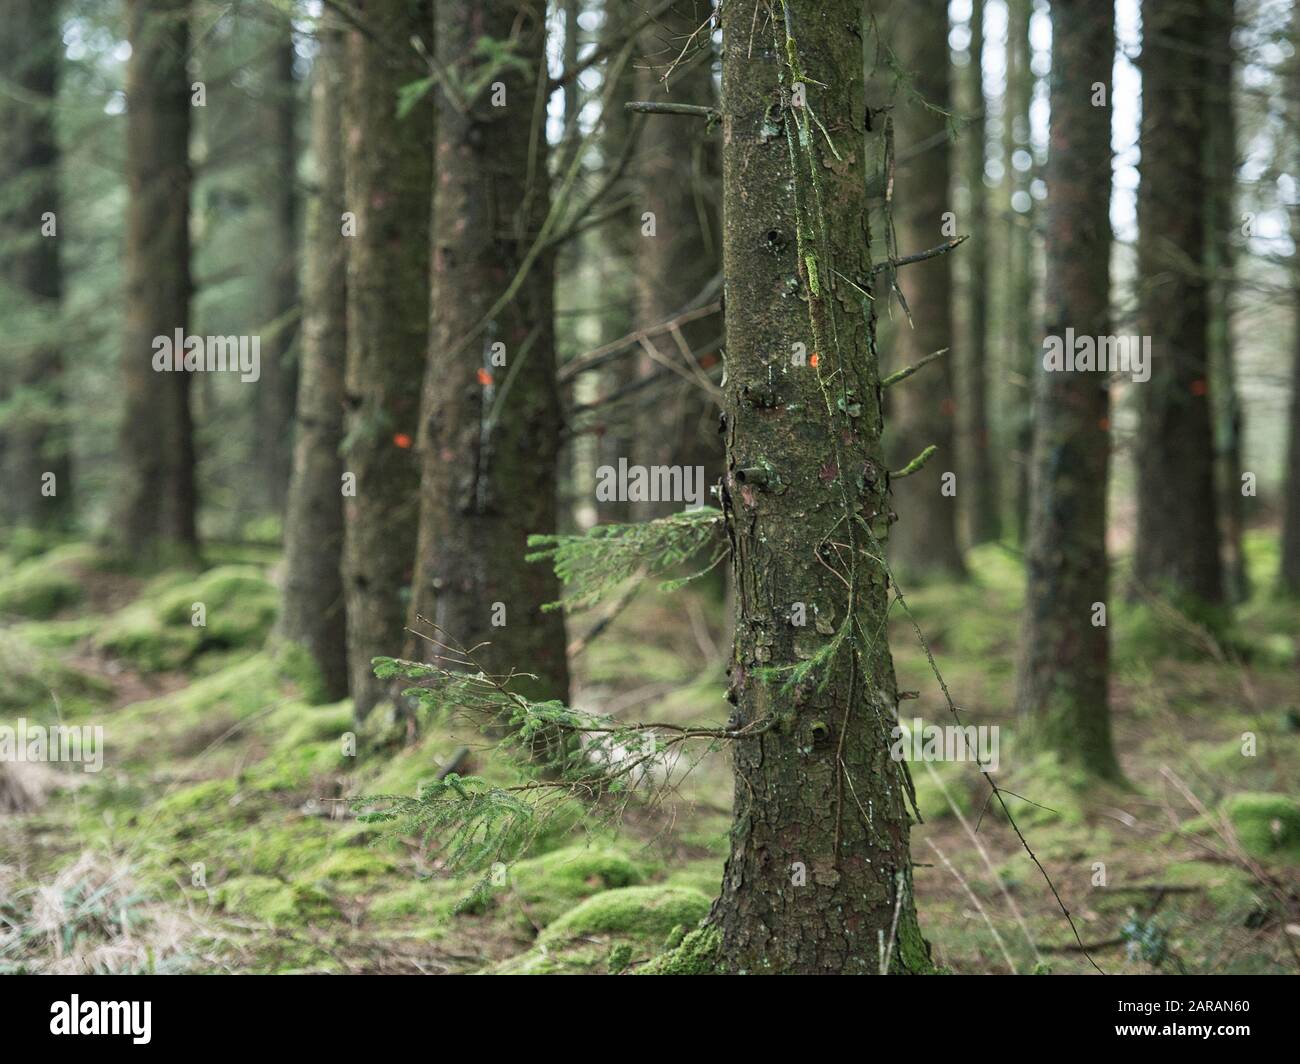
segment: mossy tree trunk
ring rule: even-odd
[[[898,254],[909,255],[932,247],[945,240],[944,215],[953,211],[950,186],[952,152],[945,113],[951,109],[948,6],[945,0],[896,0],[888,6],[889,37],[901,66],[912,75],[912,92],[899,91],[893,112],[897,153],[916,153],[900,162],[894,184],[896,199],[894,214]],[[901,468],[932,444],[938,451],[922,471],[896,486],[895,503],[901,523],[890,552],[899,568],[915,576],[932,573],[961,577],[966,573],[958,538],[958,502],[955,493],[945,493],[944,473],[956,473],[956,399],[952,359],[942,357],[890,395],[890,453],[894,468]],[[952,310],[952,257],[944,254],[900,270],[897,278],[912,317],[910,327],[900,309],[892,335],[891,370],[912,364],[932,352],[954,346]]]
[[[644,328],[670,318],[697,297],[720,268],[721,246],[718,193],[720,174],[717,132],[696,118],[667,116],[649,116],[638,145],[635,256],[637,326]],[[718,406],[712,395],[695,382],[674,375],[652,401],[640,406],[635,452],[628,460],[646,464],[681,464],[705,468],[704,484],[716,484],[722,473],[723,449],[718,432]],[[698,0],[681,0],[640,35],[635,82],[636,99],[716,107],[711,48],[704,34],[697,35],[693,46],[682,56],[684,45],[709,16],[709,5]],[[699,352],[705,371],[719,356],[705,351],[717,337],[719,321],[711,317],[682,325],[681,338],[692,352]],[[680,503],[644,503],[637,507],[637,517],[659,517],[680,508]],[[652,340],[664,356],[686,365],[672,337],[663,334]],[[647,376],[662,366],[647,353],[640,356],[640,373]],[[646,235],[641,220],[644,211],[654,214],[654,235]],[[682,61],[667,73],[679,55]]]
[[[447,636],[467,646],[490,641],[477,655],[491,671],[522,670],[538,678],[520,683],[519,690],[533,699],[567,698],[569,684],[563,617],[541,607],[560,598],[557,580],[550,568],[525,562],[527,536],[555,532],[561,410],[554,371],[554,250],[534,251],[550,207],[543,98],[546,89],[544,2],[440,2],[435,33],[439,62],[458,86],[479,86],[473,97],[450,98],[442,89],[437,93],[437,174],[432,251],[432,325],[420,441],[423,470],[415,612],[435,622]],[[511,61],[496,66],[478,43],[485,38],[511,50]],[[430,643],[420,649],[432,661],[438,654]],[[512,299],[500,300],[522,273]]]
[[[0,281],[6,328],[0,351],[0,371],[7,380],[0,388],[0,400],[8,407],[0,463],[5,489],[0,512],[17,524],[51,529],[67,525],[72,517],[72,491],[62,352],[53,340],[60,313],[62,282],[59,252],[59,152],[53,123],[62,43],[56,5],[46,0],[16,0],[5,12],[6,27],[0,37],[0,67],[15,87],[0,94]],[[56,231],[43,231],[47,214],[55,217]]]
[[[912,896],[906,768],[888,755],[896,701],[895,677],[884,631],[889,582],[877,556],[890,511],[889,484],[881,448],[882,418],[873,304],[867,298],[871,263],[866,161],[880,159],[881,112],[868,110],[864,82],[862,7],[856,0],[786,0],[769,6],[765,0],[732,0],[723,10],[723,182],[727,349],[725,511],[735,585],[735,640],[728,693],[736,729],[750,733],[734,742],[735,795],[730,854],[709,922],[720,940],[719,961],[731,971],[788,973],[878,972],[882,941],[889,942],[887,965],[891,973],[928,971],[928,951],[916,922]],[[812,663],[813,670],[800,678],[789,670]]]
[[[154,339],[188,327],[191,294],[189,210],[192,178],[188,151],[191,122],[190,80],[187,74],[190,6],[188,0],[130,0],[127,9],[131,55],[127,65],[126,181],[128,189],[124,265],[126,277],[124,342],[121,356],[125,398],[120,442],[125,478],[113,531],[121,547],[135,558],[156,561],[197,552],[195,450],[190,404],[191,380],[187,372],[154,372]]]
[[[298,152],[295,131],[296,87],[293,70],[294,50],[290,23],[277,21],[271,27],[277,38],[264,74],[266,85],[261,102],[261,135],[265,166],[260,176],[260,193],[267,203],[269,259],[264,264],[262,328],[268,335],[262,349],[262,377],[259,383],[255,439],[257,443],[256,465],[262,478],[265,504],[277,515],[284,511],[293,460],[294,411],[298,372],[294,350],[299,333],[297,313],[299,305],[297,229],[298,201],[296,172]]]
[[[970,28],[967,104],[972,118],[964,133],[966,152],[966,182],[969,196],[968,227],[973,239],[964,251],[967,273],[966,291],[968,314],[965,367],[966,411],[966,469],[958,496],[964,501],[969,539],[972,545],[997,540],[1001,534],[1001,513],[998,468],[993,454],[989,407],[988,306],[992,294],[988,279],[992,259],[988,215],[988,197],[985,181],[987,134],[983,88],[984,36],[984,0],[973,0]]]
[[[1095,614],[1095,604],[1107,604],[1108,564],[1105,541],[1109,455],[1109,401],[1106,379],[1095,372],[1045,372],[1040,366],[1035,375],[1029,525],[1026,557],[1027,585],[1017,684],[1017,709],[1032,742],[1086,772],[1112,780],[1120,775],[1111,739],[1108,703],[1108,630]],[[1063,337],[1068,327],[1085,336],[1109,335],[1111,119],[1110,93],[1114,27],[1113,9],[1089,0],[1054,0],[1050,151],[1047,168],[1045,304],[1047,335]],[[1105,106],[1093,106],[1097,84],[1104,85]]]
[[[1208,354],[1209,288],[1203,269],[1206,257],[1206,196],[1210,194],[1206,165],[1209,16],[1204,8],[1174,0],[1143,0],[1143,100],[1138,218],[1139,331],[1151,339],[1150,380],[1137,384],[1139,411],[1137,466],[1138,523],[1133,576],[1142,587],[1192,609],[1224,600],[1219,546]]]
[[[344,384],[347,348],[346,283],[347,241],[341,230],[345,205],[340,117],[343,98],[343,37],[338,27],[322,23],[311,91],[311,142],[315,168],[315,193],[308,206],[302,309],[302,357],[298,383],[298,419],[285,524],[286,575],[279,635],[306,648],[322,681],[319,696],[332,702],[345,696],[348,690],[346,619],[341,567],[343,536],[343,462],[339,451],[343,436]]]
[[[402,653],[415,547],[420,475],[413,444],[418,430],[420,393],[427,353],[429,233],[432,169],[433,108],[427,98],[399,117],[399,90],[427,76],[427,69],[410,41],[414,35],[428,44],[433,24],[428,0],[367,0],[354,6],[366,31],[352,27],[348,32],[344,140],[346,211],[355,217],[355,235],[349,238],[347,281],[348,309],[344,470],[355,478],[355,495],[345,495],[344,580],[347,614],[350,682],[358,718],[364,718],[385,693],[385,686],[372,674],[372,658]]]
[[[1285,596],[1300,598],[1300,327],[1295,332],[1292,368],[1289,440],[1283,486],[1285,497],[1281,539],[1281,560],[1279,576],[1279,592]],[[1296,321],[1300,323],[1300,270],[1297,270],[1297,288],[1294,300]],[[1293,268],[1300,267],[1300,250],[1296,251],[1297,260]]]

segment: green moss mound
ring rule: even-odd
[[[151,584],[142,597],[113,616],[104,625],[94,643],[101,652],[127,660],[143,672],[155,672],[183,668],[205,652],[260,647],[266,639],[278,609],[278,592],[256,566],[233,565],[214,568],[188,580],[171,575]],[[198,604],[202,607],[202,624],[194,623]]]
[[[1231,823],[1242,847],[1248,854],[1256,858],[1300,862],[1300,801],[1283,794],[1245,792],[1229,796],[1221,805],[1221,810]]]
[[[327,894],[318,888],[288,883],[268,876],[249,875],[237,877],[222,884],[216,891],[216,903],[229,912],[243,914],[276,927],[309,925],[313,922],[334,919],[340,914]]]
[[[85,594],[83,584],[77,572],[78,568],[95,564],[98,555],[92,546],[85,544],[68,544],[37,555],[17,564],[0,578],[0,614],[31,619],[46,619],[81,602]]]
[[[558,942],[587,935],[620,934],[644,938],[665,936],[679,925],[691,926],[699,922],[709,911],[710,899],[700,891],[682,887],[652,886],[633,886],[596,894],[563,915],[546,928],[541,937],[543,942]]]

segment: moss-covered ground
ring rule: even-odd
[[[384,835],[340,798],[413,792],[468,747],[459,771],[509,783],[518,771],[489,741],[454,724],[433,725],[405,748],[352,736],[350,704],[318,705],[303,662],[267,641],[277,605],[277,558],[266,549],[216,552],[205,568],[140,577],[112,564],[87,543],[42,543],[25,536],[0,551],[0,722],[103,726],[104,770],[90,774],[73,765],[0,765],[0,971],[487,972],[535,974],[705,970],[713,940],[697,928],[721,879],[732,786],[725,752],[698,750],[610,815],[567,802],[518,858],[481,875],[452,875],[432,840]],[[1159,611],[1112,603],[1114,727],[1128,787],[1096,790],[1017,746],[1011,691],[1022,593],[1017,559],[997,546],[974,552],[971,584],[917,587],[907,597],[968,724],[1000,726],[1000,780],[1020,826],[1072,913],[1091,955],[1106,971],[1300,971],[1300,609],[1261,593],[1243,607],[1223,644]],[[1052,895],[971,764],[913,764],[921,816],[912,839],[920,920],[936,961],[950,971],[1091,971]],[[662,596],[647,588],[575,661],[577,704],[618,716],[683,724],[722,720],[726,640],[723,603],[703,589]],[[949,712],[905,617],[896,610],[891,635],[906,715],[943,725]],[[1272,537],[1259,533],[1249,542],[1257,588],[1267,588],[1275,565]]]

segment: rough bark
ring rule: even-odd
[[[190,403],[190,374],[153,371],[153,340],[188,327],[191,294],[189,213],[191,180],[188,146],[191,121],[190,82],[185,68],[189,45],[189,0],[129,0],[127,11],[131,55],[127,65],[126,181],[128,189],[125,247],[125,330],[122,357],[125,403],[120,442],[125,479],[113,532],[133,557],[152,561],[197,550],[195,455]]]
[[[0,67],[14,87],[0,94],[0,277],[8,326],[0,351],[0,367],[7,381],[0,388],[0,398],[9,409],[0,450],[0,470],[6,486],[0,512],[16,524],[50,528],[66,526],[72,518],[72,491],[62,354],[54,338],[59,318],[62,287],[58,236],[42,234],[43,216],[52,212],[60,226],[59,157],[53,118],[62,45],[56,6],[46,0],[18,0],[7,8],[4,34],[0,34]],[[44,491],[46,473],[54,475],[52,495]]]
[[[538,127],[538,78],[545,79],[545,4],[490,1],[439,3],[435,36],[439,61],[460,85],[482,81],[485,59],[473,46],[482,38],[513,42],[513,53],[521,62],[496,70],[478,95],[460,105],[438,92],[435,212],[432,249],[432,321],[420,440],[422,476],[415,612],[431,619],[449,636],[468,646],[490,640],[478,655],[491,671],[521,670],[537,677],[518,686],[521,693],[534,698],[568,698],[565,628],[559,612],[542,613],[542,605],[560,598],[556,577],[548,567],[525,562],[527,536],[555,532],[561,410],[555,376],[553,251],[531,254],[550,208],[545,135]],[[522,271],[513,299],[493,309]],[[506,95],[498,107],[495,84]]]
[[[735,728],[751,732],[734,743],[735,796],[730,854],[711,917],[724,967],[747,973],[878,972],[882,940],[893,973],[926,971],[930,964],[912,902],[905,767],[888,756],[897,689],[883,626],[889,590],[873,537],[883,537],[891,505],[880,437],[882,425],[873,304],[859,293],[869,285],[868,160],[880,159],[883,97],[868,111],[863,74],[862,7],[856,0],[786,0],[769,20],[765,0],[734,0],[723,9],[723,173],[727,359],[724,503],[735,584],[735,638],[729,692]],[[821,653],[821,667],[789,689],[790,669]],[[808,108],[794,108],[791,92],[797,81],[806,87]],[[791,357],[798,343],[817,358],[799,366]],[[793,624],[795,603],[806,605],[807,626]]]
[[[921,149],[897,167],[894,218],[899,255],[922,251],[944,241],[943,215],[953,209],[950,194],[951,148],[945,116],[931,108],[950,111],[947,3],[942,0],[890,4],[891,42],[903,69],[913,74],[912,88],[922,99],[900,92],[894,111],[896,152]],[[957,470],[954,372],[951,358],[940,358],[890,394],[891,454],[895,469],[904,466],[932,444],[939,449],[925,468],[895,488],[895,505],[902,522],[890,550],[899,568],[915,576],[932,573],[963,577],[965,570],[958,539],[957,496],[943,494],[943,473]],[[943,255],[899,269],[899,280],[914,326],[900,320],[893,334],[892,367],[898,368],[915,363],[929,353],[954,345],[952,314],[952,257]]]
[[[967,75],[969,108],[973,117],[965,132],[966,158],[966,183],[969,197],[968,226],[974,239],[963,252],[967,270],[967,302],[969,315],[966,344],[966,468],[959,496],[965,503],[968,537],[972,545],[996,540],[1001,536],[1000,489],[992,445],[988,386],[989,370],[987,348],[990,290],[988,282],[992,252],[988,222],[988,197],[985,182],[987,136],[983,87],[984,37],[984,0],[974,0],[971,18],[970,60]]]
[[[635,236],[636,327],[647,327],[669,318],[691,302],[718,272],[721,253],[717,195],[720,167],[717,132],[699,119],[677,116],[649,116],[640,138],[637,154],[637,220],[646,210],[654,214],[656,227],[654,236]],[[675,376],[640,409],[636,453],[628,459],[645,464],[680,464],[705,468],[704,484],[716,485],[722,473],[723,449],[718,432],[718,403],[696,383]],[[693,32],[707,20],[710,5],[694,0],[681,0],[641,35],[635,93],[638,100],[712,106],[717,105],[708,38],[697,35],[688,53],[682,55]],[[718,320],[711,318],[685,324],[680,335],[689,350],[703,352],[717,338]],[[678,503],[645,503],[637,508],[638,518],[658,517],[681,507]],[[674,339],[664,336],[653,339],[665,357],[683,362]],[[640,374],[645,377],[663,365],[647,353],[640,355]],[[700,354],[702,370],[714,364],[718,354]],[[668,70],[679,56],[683,59],[669,75]]]
[[[1094,623],[1094,603],[1107,604],[1108,564],[1105,541],[1109,455],[1109,400],[1106,378],[1095,372],[1046,372],[1040,364],[1035,375],[1027,556],[1027,585],[1017,682],[1017,710],[1031,743],[1098,777],[1117,779],[1120,774],[1111,739],[1108,703],[1108,628]],[[1092,337],[1109,335],[1110,179],[1110,93],[1114,27],[1113,8],[1087,0],[1054,0],[1050,154],[1047,166],[1045,307],[1047,335],[1063,337],[1067,328]],[[1092,106],[1093,85],[1105,84],[1106,106]]]
[[[1204,203],[1208,188],[1205,164],[1208,18],[1204,9],[1174,0],[1145,0],[1143,7],[1143,102],[1138,216],[1139,330],[1151,339],[1151,380],[1137,385],[1140,416],[1137,459],[1138,521],[1134,576],[1139,585],[1190,608],[1223,601],[1223,585],[1219,551],[1208,357],[1209,293],[1204,271],[1206,240]]]
[[[260,107],[266,166],[262,176],[261,193],[268,203],[268,243],[270,254],[265,266],[262,322],[267,333],[262,349],[262,376],[258,389],[256,465],[262,477],[265,502],[275,514],[284,511],[293,459],[293,424],[298,371],[293,352],[299,333],[296,314],[299,303],[297,237],[298,198],[296,177],[297,147],[295,132],[296,85],[293,74],[294,52],[289,24],[275,24],[278,37],[266,75],[267,85]]]
[[[340,230],[345,205],[340,115],[343,98],[342,32],[322,24],[311,92],[311,142],[316,182],[315,194],[307,208],[305,265],[302,296],[302,357],[298,383],[298,415],[285,525],[286,578],[278,634],[306,648],[320,676],[320,697],[331,702],[346,696],[348,689],[346,622],[342,576],[343,512],[341,443],[343,436],[344,382],[347,349],[346,286],[347,243]]]
[[[427,352],[430,187],[432,178],[433,109],[427,97],[399,118],[399,89],[428,75],[410,40],[415,35],[428,42],[433,22],[428,2],[367,0],[354,6],[367,33],[353,27],[348,34],[344,140],[346,211],[355,214],[356,235],[350,238],[347,275],[348,311],[344,469],[355,476],[355,497],[345,496],[344,581],[347,614],[350,682],[358,718],[364,718],[385,693],[385,686],[372,674],[372,658],[402,653],[415,547],[420,472],[413,445],[418,430],[420,394]]]

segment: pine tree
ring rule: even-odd
[[[5,28],[0,37],[0,69],[13,84],[0,94],[0,279],[6,329],[0,356],[0,371],[6,379],[0,386],[0,401],[9,411],[0,432],[0,472],[6,486],[0,512],[17,524],[51,528],[67,525],[72,516],[72,491],[62,352],[53,338],[58,328],[63,287],[58,234],[60,218],[59,174],[60,154],[53,125],[62,45],[57,4],[49,0],[17,0],[5,11]]]
[[[1109,456],[1109,393],[1105,376],[1094,372],[1047,372],[1040,365],[1035,374],[1028,541],[1026,559],[1027,586],[1017,686],[1017,709],[1032,740],[1064,761],[1103,778],[1119,778],[1119,769],[1111,741],[1108,705],[1109,641],[1105,615],[1108,585],[1106,523]],[[1047,166],[1045,303],[1048,336],[1063,336],[1069,327],[1078,335],[1097,337],[1110,334],[1110,104],[1114,27],[1113,9],[1087,0],[1054,0],[1051,96],[1052,153]]]
[[[190,404],[190,373],[153,370],[154,340],[188,327],[191,294],[189,210],[192,178],[188,150],[191,121],[191,84],[187,72],[190,6],[188,0],[128,0],[128,37],[132,50],[127,66],[126,180],[129,192],[125,247],[125,333],[121,352],[125,399],[120,444],[126,478],[112,530],[122,548],[137,558],[160,560],[169,556],[193,554],[197,549],[195,446]]]
[[[884,99],[869,110],[864,83],[862,8],[855,0],[783,0],[770,20],[763,0],[741,0],[723,9],[722,93],[727,360],[725,512],[735,586],[735,639],[728,697],[733,704],[735,793],[730,855],[709,923],[726,969],[751,972],[916,972],[929,970],[928,950],[917,925],[912,895],[906,765],[890,760],[889,739],[898,694],[884,629],[889,583],[880,553],[891,505],[880,437],[882,427],[874,307],[868,296],[873,241],[868,222],[867,175],[883,154]],[[802,603],[808,624],[795,623]],[[946,27],[940,33],[946,70]]]
[[[347,348],[346,287],[346,240],[341,231],[344,201],[340,115],[343,96],[342,33],[336,26],[322,21],[318,32],[319,48],[313,70],[311,96],[311,142],[315,165],[316,190],[308,208],[302,320],[302,361],[298,384],[298,419],[285,524],[285,583],[278,634],[305,647],[321,677],[320,698],[333,701],[348,693],[345,605],[341,571],[343,532],[343,467],[340,450],[343,435],[344,381]]]
[[[428,44],[433,24],[428,0],[367,0],[356,6],[359,23],[348,30],[344,118],[345,214],[340,224],[348,243],[344,466],[349,492],[345,492],[344,583],[347,611],[350,685],[358,718],[364,718],[385,695],[385,685],[373,674],[372,659],[402,648],[414,556],[420,475],[413,445],[418,431],[420,391],[428,345],[429,210],[431,201],[433,114],[428,98],[411,98],[411,86],[420,87],[428,72],[411,38]]]
[[[1138,523],[1134,567],[1137,585],[1196,611],[1224,600],[1218,533],[1208,355],[1209,292],[1204,270],[1206,246],[1206,198],[1212,190],[1205,165],[1207,69],[1210,19],[1205,8],[1175,0],[1143,0],[1141,162],[1138,207],[1139,334],[1151,337],[1150,380],[1136,385],[1140,415],[1137,457]]]
[[[923,251],[957,235],[954,226],[945,227],[945,216],[952,213],[948,26],[947,3],[942,0],[913,0],[889,6],[890,34],[898,64],[908,77],[893,110],[897,153],[909,156],[899,164],[895,184],[898,206],[895,216],[898,254],[907,255]],[[943,472],[956,473],[956,401],[951,358],[939,360],[890,397],[891,451],[900,465],[933,445],[937,457],[924,471],[896,489],[895,502],[901,524],[890,550],[899,567],[913,574],[936,572],[963,577],[965,568],[958,540],[957,497],[944,489]],[[898,284],[906,303],[905,320],[896,323],[891,344],[895,367],[911,365],[931,353],[953,346],[951,256],[941,255],[899,271]]]
[[[569,682],[563,617],[541,607],[560,596],[553,573],[525,562],[527,536],[555,532],[561,418],[554,348],[554,246],[543,105],[547,91],[545,4],[482,0],[473,2],[440,2],[435,31],[437,65],[446,72],[437,92],[437,178],[432,244],[432,319],[419,448],[421,468],[419,540],[412,627],[427,634],[422,616],[465,645],[489,641],[482,654],[488,668],[524,667],[537,678],[522,687],[531,698],[567,698]],[[437,659],[439,650],[426,642],[420,651]]]

